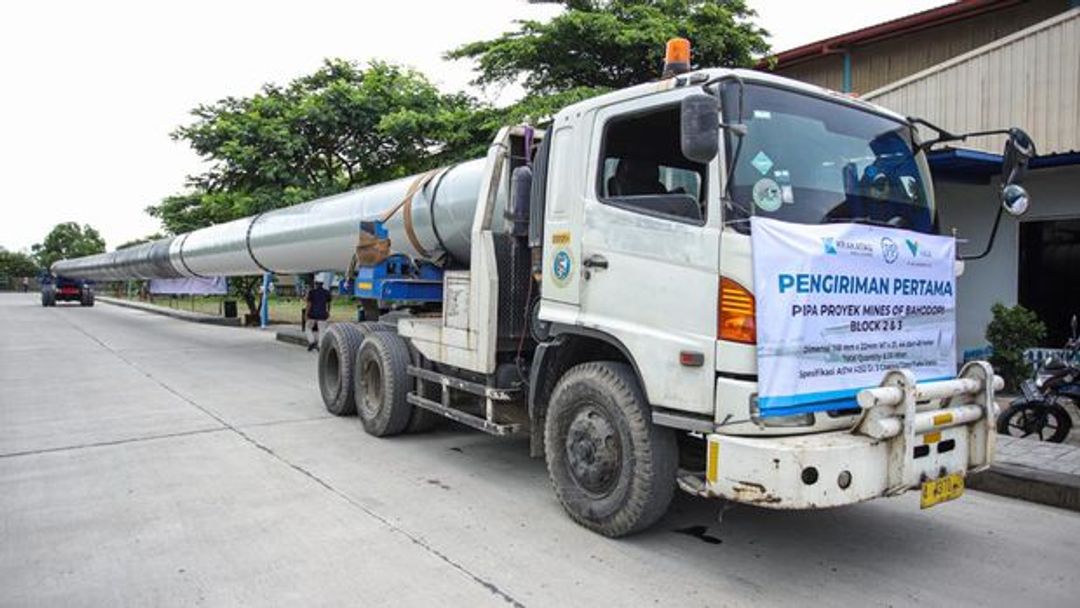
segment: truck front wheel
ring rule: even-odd
[[[545,448],[548,471],[557,497],[571,518],[585,527],[609,537],[625,536],[647,528],[665,513],[674,494],[678,452],[674,431],[653,425],[649,408],[632,369],[627,364],[612,362],[589,362],[572,367],[558,382],[551,396],[545,429]]]

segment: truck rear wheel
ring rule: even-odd
[[[319,345],[318,370],[319,385],[326,410],[337,416],[355,415],[356,409],[353,392],[353,374],[355,358],[365,334],[355,325],[344,323],[337,323],[329,326],[322,337]]]
[[[413,407],[407,403],[406,397],[411,383],[407,371],[410,360],[410,352],[402,337],[390,332],[373,332],[366,337],[361,345],[355,362],[354,383],[357,411],[366,432],[378,437],[400,434],[408,427]]]
[[[585,527],[609,537],[620,537],[643,530],[659,519],[666,511],[674,493],[677,462],[677,444],[673,431],[652,425],[649,406],[629,365],[613,362],[589,362],[572,367],[558,382],[551,396],[545,429],[545,448],[548,471],[557,497],[571,518]]]
[[[82,306],[91,307],[94,305],[94,295],[93,291],[87,289],[81,292],[80,303]]]
[[[42,290],[41,295],[42,307],[48,307],[55,306],[56,300],[56,293],[55,289],[46,288]]]

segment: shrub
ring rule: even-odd
[[[984,334],[994,350],[990,360],[997,374],[1005,378],[1006,390],[1015,391],[1023,380],[1029,377],[1032,372],[1031,366],[1024,360],[1024,351],[1037,345],[1046,335],[1047,331],[1043,322],[1039,320],[1035,313],[1019,305],[1008,307],[999,302],[993,305],[991,310],[993,317]]]

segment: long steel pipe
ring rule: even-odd
[[[54,275],[98,281],[162,278],[259,275],[263,273],[294,274],[321,271],[345,271],[349,265],[359,236],[360,222],[379,219],[404,200],[409,190],[423,176],[411,176],[220,224],[122,250],[55,262],[51,269]],[[432,261],[455,261],[460,265],[468,265],[471,227],[482,180],[485,159],[475,159],[436,172],[410,199],[412,229],[422,252],[415,247],[406,233],[404,209],[399,209],[385,223],[394,252]]]

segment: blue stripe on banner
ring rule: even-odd
[[[761,417],[770,417],[812,412],[854,408],[858,407],[855,395],[864,388],[873,388],[879,385],[873,385],[860,388],[781,396],[759,397],[758,406]],[[933,382],[952,379],[948,376],[917,380],[921,382]]]

